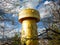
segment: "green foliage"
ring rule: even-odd
[[[60,45],[60,30],[55,24],[54,27],[53,27],[55,32],[49,32],[48,36],[49,35],[50,35],[52,39],[53,40],[49,40],[49,45]],[[58,33],[55,33],[56,32]]]
[[[13,37],[12,41],[13,39],[13,43],[11,44],[16,45],[20,45],[21,44],[20,39],[18,36],[20,35],[16,34],[15,33],[15,37]]]

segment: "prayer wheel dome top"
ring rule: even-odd
[[[26,19],[35,19],[37,23],[38,22],[40,21],[40,15],[38,11],[37,10],[28,8],[29,9],[26,9],[22,10],[19,14],[19,21],[21,22]]]

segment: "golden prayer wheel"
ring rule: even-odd
[[[40,16],[38,11],[37,10],[28,8],[29,9],[26,9],[22,10],[19,14],[19,22],[22,23],[22,28],[21,35],[21,39],[22,45],[38,45],[38,39],[37,41],[38,37],[37,28],[37,24],[36,23],[40,21]]]

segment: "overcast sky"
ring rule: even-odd
[[[47,0],[0,0],[0,10],[2,9],[6,14],[4,15],[8,15],[9,18],[11,18],[13,17],[16,23],[15,22],[14,28],[18,27],[17,28],[16,30],[18,33],[19,29],[21,32],[21,23],[18,22],[18,14],[22,9],[29,8],[33,8],[39,11],[40,13],[40,19],[42,19],[46,17],[49,17],[51,16],[51,13],[49,13],[49,9],[47,12],[46,10],[48,7],[46,9],[44,5],[50,3],[50,0],[46,1]],[[36,25],[38,25],[38,29],[40,32],[41,29],[45,29],[44,26],[42,22],[40,22]],[[5,28],[9,30],[10,29],[14,26],[10,24],[12,23],[10,22],[5,22],[6,27],[10,27],[9,28]],[[4,26],[4,22],[0,22],[2,26]],[[58,2],[59,1],[57,1],[57,2]],[[0,12],[1,12],[2,11],[0,11]],[[12,14],[12,17],[11,16]],[[46,16],[46,15],[47,15],[48,16]],[[13,29],[13,31],[14,31],[14,30]],[[55,0],[55,1],[56,1],[56,0]]]

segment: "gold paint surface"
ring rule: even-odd
[[[37,22],[40,20],[40,15],[38,11],[33,9],[26,9],[22,10],[19,14],[19,20],[22,20],[24,18],[29,18],[27,17],[34,18],[35,18]]]
[[[25,39],[23,38],[35,38],[33,37],[38,38],[37,35],[37,28],[36,21],[32,19],[33,20],[30,19],[26,19],[28,20],[24,20],[22,23],[22,29],[21,40],[24,41]],[[27,40],[25,43],[28,45],[38,45],[38,40],[34,39],[36,40],[30,39],[32,40]]]
[[[33,9],[25,9],[23,10],[19,13],[19,22],[23,23],[22,24],[21,39],[21,41],[22,45],[24,45],[24,43],[27,45],[38,45],[38,39],[37,41],[38,37],[37,34],[38,36],[37,29],[37,24],[35,23],[39,22],[40,18],[39,12],[37,10]]]

